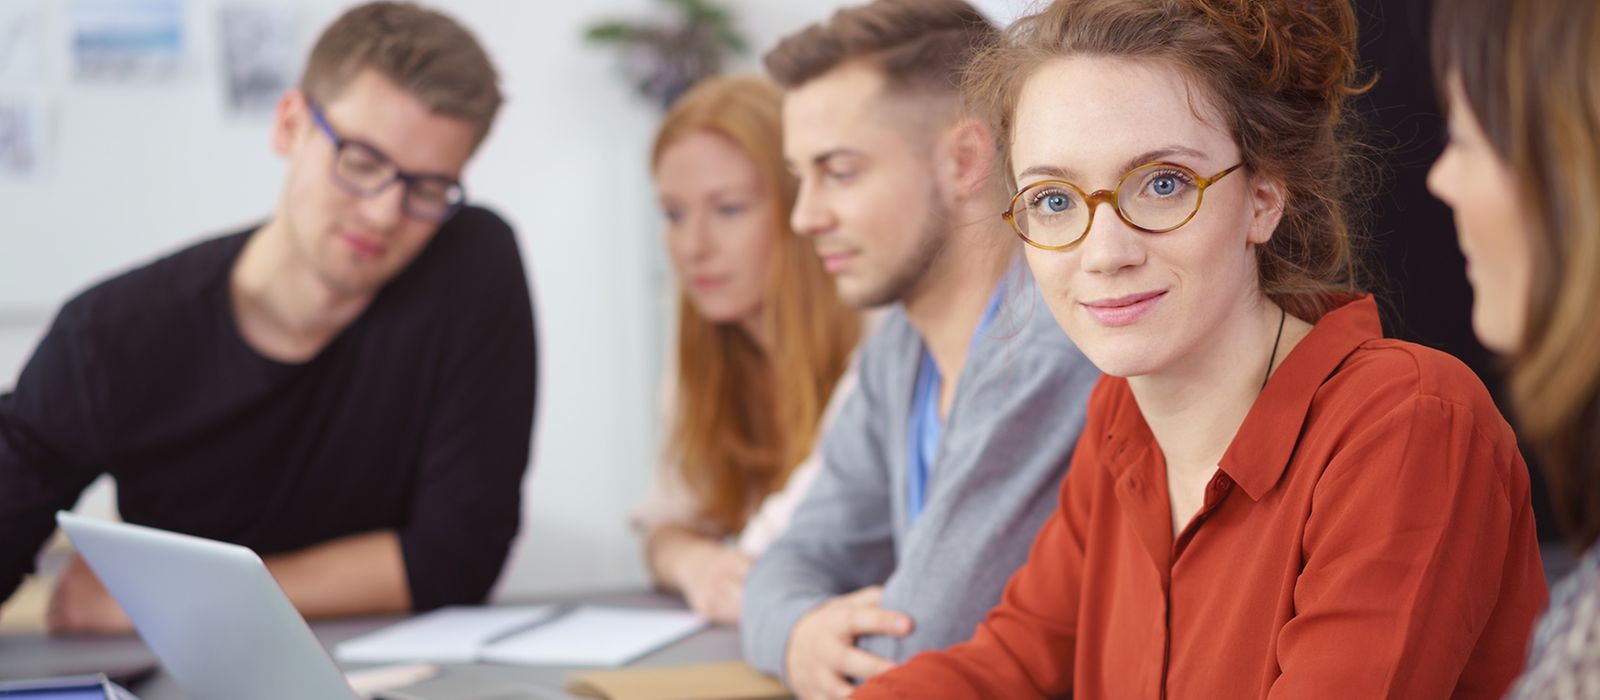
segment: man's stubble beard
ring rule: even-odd
[[[935,183],[930,193],[929,206],[934,209],[917,234],[917,243],[914,247],[911,255],[892,267],[883,282],[868,290],[844,301],[858,309],[876,308],[897,302],[903,302],[926,278],[945,250],[950,234],[951,222],[942,192]]]

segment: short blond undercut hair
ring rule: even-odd
[[[324,105],[336,99],[355,76],[367,69],[375,71],[424,104],[432,113],[457,118],[473,124],[477,133],[476,143],[481,143],[489,131],[503,101],[498,74],[487,53],[472,33],[453,19],[441,13],[406,2],[381,1],[364,4],[347,11],[326,28],[315,43],[298,86],[311,101]]]
[[[976,55],[1000,36],[997,27],[977,9],[963,0],[876,0],[867,4],[841,9],[825,22],[814,24],[784,39],[764,57],[765,66],[776,82],[787,90],[799,87],[847,63],[864,60],[884,72],[888,92],[899,94],[919,94],[959,98],[962,74]]]

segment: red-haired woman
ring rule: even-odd
[[[753,558],[780,533],[819,465],[809,456],[833,394],[848,394],[850,359],[862,330],[859,315],[843,303],[809,243],[793,234],[788,223],[797,185],[782,162],[781,91],[762,77],[711,78],[692,89],[670,111],[659,129],[653,154],[654,175],[667,226],[667,247],[680,287],[676,357],[668,395],[672,426],[654,491],[634,515],[635,526],[645,537],[649,567],[657,584],[683,593],[693,609],[716,622],[737,621],[745,572]]]

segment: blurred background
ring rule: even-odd
[[[628,69],[643,58],[584,39],[588,28],[613,19],[673,26],[682,16],[680,5],[662,0],[588,0],[580,3],[449,0],[432,3],[476,32],[500,68],[508,105],[464,178],[472,201],[500,212],[517,230],[533,293],[543,358],[532,466],[527,482],[523,531],[500,589],[502,597],[646,584],[639,543],[627,528],[627,510],[644,495],[654,471],[660,416],[656,394],[674,294],[646,160],[660,105],[639,93]],[[192,242],[254,225],[276,205],[283,168],[269,148],[267,126],[277,94],[294,81],[318,31],[352,3],[342,0],[3,0],[0,4],[0,392],[7,391],[60,304],[94,282]],[[721,3],[749,49],[726,64],[728,71],[757,71],[759,55],[780,37],[848,3],[831,0],[731,0]],[[113,513],[109,485],[99,484],[79,509]],[[989,0],[977,3],[995,17],[1010,18],[1024,3]]]
[[[665,262],[647,159],[660,102],[637,89],[643,55],[585,39],[590,28],[610,20],[674,26],[692,4],[674,0],[589,0],[580,3],[443,0],[432,3],[473,29],[498,63],[509,102],[465,178],[471,200],[500,212],[517,229],[533,292],[543,361],[532,467],[527,481],[523,530],[498,593],[503,598],[584,589],[639,587],[647,582],[639,544],[627,527],[627,511],[646,491],[654,470],[660,426],[656,391],[671,320],[673,283]],[[283,166],[270,152],[266,125],[277,96],[298,77],[301,61],[321,28],[352,2],[336,0],[0,0],[0,393],[8,389],[60,303],[93,282],[192,242],[249,226],[269,215],[278,195]],[[1461,357],[1498,391],[1497,368],[1472,338],[1468,313],[1470,296],[1447,211],[1427,195],[1422,182],[1443,134],[1426,59],[1426,1],[1361,0],[1364,62],[1382,77],[1360,104],[1374,168],[1368,222],[1373,235],[1372,255],[1392,334],[1438,347]],[[780,37],[849,3],[836,0],[724,0],[717,2],[747,50],[728,57],[728,71],[757,71],[759,56]],[[1027,0],[974,0],[1002,23],[1027,10]],[[115,509],[109,485],[99,484],[79,508],[107,515]],[[1552,521],[1541,508],[1541,532],[1553,537]]]

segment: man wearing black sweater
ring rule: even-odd
[[[65,304],[0,410],[0,602],[15,590],[53,529],[53,511],[71,507],[86,486],[103,472],[117,480],[120,514],[131,522],[242,544],[257,550],[299,610],[312,617],[389,612],[483,601],[499,573],[516,530],[533,417],[536,363],[531,301],[513,233],[489,211],[465,205],[460,173],[490,128],[501,101],[494,66],[472,35],[448,17],[407,4],[379,2],[354,8],[329,26],[314,48],[299,86],[281,98],[272,124],[272,146],[287,162],[285,185],[275,214],[260,227],[212,239],[101,283]],[[47,623],[54,632],[116,632],[130,629],[129,620],[80,560],[73,559],[52,593]]]

